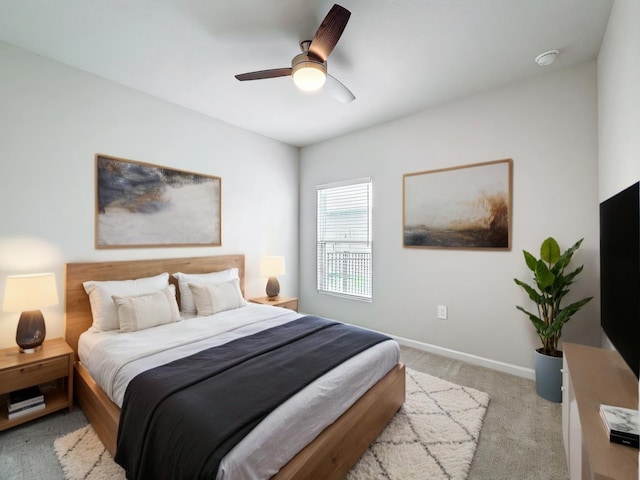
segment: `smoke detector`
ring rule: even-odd
[[[541,66],[548,66],[554,63],[555,60],[559,53],[559,50],[555,49],[554,50],[550,50],[540,53],[535,59],[536,63]]]

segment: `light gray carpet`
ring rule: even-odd
[[[53,441],[58,437],[73,431],[87,424],[87,419],[76,404],[71,414],[66,410],[54,413],[41,418],[0,433],[0,480],[33,480],[37,479],[60,480],[64,478],[63,473],[53,448]]]
[[[469,475],[469,480],[568,480],[568,475],[562,440],[561,404],[552,403],[536,395],[533,381],[413,349],[402,347],[402,360],[413,368],[459,384],[482,390],[490,396],[491,400]]]
[[[461,385],[472,387],[488,393],[491,398],[491,403],[486,415],[479,442],[468,476],[469,480],[564,480],[568,478],[562,443],[561,424],[561,406],[537,397],[533,382],[528,380],[409,348],[402,346],[402,360],[409,367]],[[53,449],[53,443],[56,438],[78,429],[87,423],[81,411],[76,408],[73,413],[60,412],[0,433],[0,471],[2,480],[24,480],[39,479],[62,480],[64,476]]]

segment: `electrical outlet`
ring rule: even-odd
[[[447,306],[443,305],[438,305],[437,308],[437,318],[440,319],[446,320],[447,318]]]

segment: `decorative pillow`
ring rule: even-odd
[[[183,314],[190,315],[195,315],[197,312],[196,305],[189,287],[189,283],[198,285],[209,284],[214,284],[229,281],[235,279],[239,279],[239,275],[237,268],[204,274],[187,274],[179,272],[171,275],[177,279],[180,293],[180,309]]]
[[[134,296],[157,292],[165,288],[169,285],[168,280],[168,273],[163,273],[156,276],[124,281],[88,281],[83,283],[84,288],[89,296],[93,319],[93,327],[102,331],[119,329],[119,323],[117,310],[114,302],[112,296],[116,295],[125,297],[130,296]]]
[[[169,285],[168,287],[160,291],[153,293],[131,297],[124,297],[114,296],[112,297],[117,309],[119,320],[120,332],[132,332],[145,329],[159,325],[176,322],[179,319],[180,315],[175,295],[175,286]]]
[[[197,311],[198,316],[212,315],[216,313],[242,307],[247,304],[242,295],[240,288],[238,279],[234,279],[229,281],[215,284],[198,284],[190,283],[189,286],[193,295]]]

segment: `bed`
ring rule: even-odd
[[[91,306],[83,285],[85,281],[125,280],[152,276],[165,272],[180,272],[196,274],[215,272],[237,267],[242,291],[244,283],[244,255],[224,255],[205,257],[67,264],[65,280],[66,340],[76,353],[75,372],[74,378],[76,398],[82,409],[110,453],[115,454],[118,429],[121,411],[117,404],[100,388],[83,363],[78,360],[79,337],[92,326]],[[360,397],[336,420],[325,428],[311,441],[300,449],[273,477],[277,479],[306,478],[340,479],[344,477],[366,449],[392,418],[404,401],[405,391],[404,365],[397,363]],[[179,290],[176,286],[176,295],[180,304]],[[176,285],[175,279],[170,277],[172,284]],[[266,307],[280,311],[276,307]],[[282,312],[284,319],[287,312]]]

